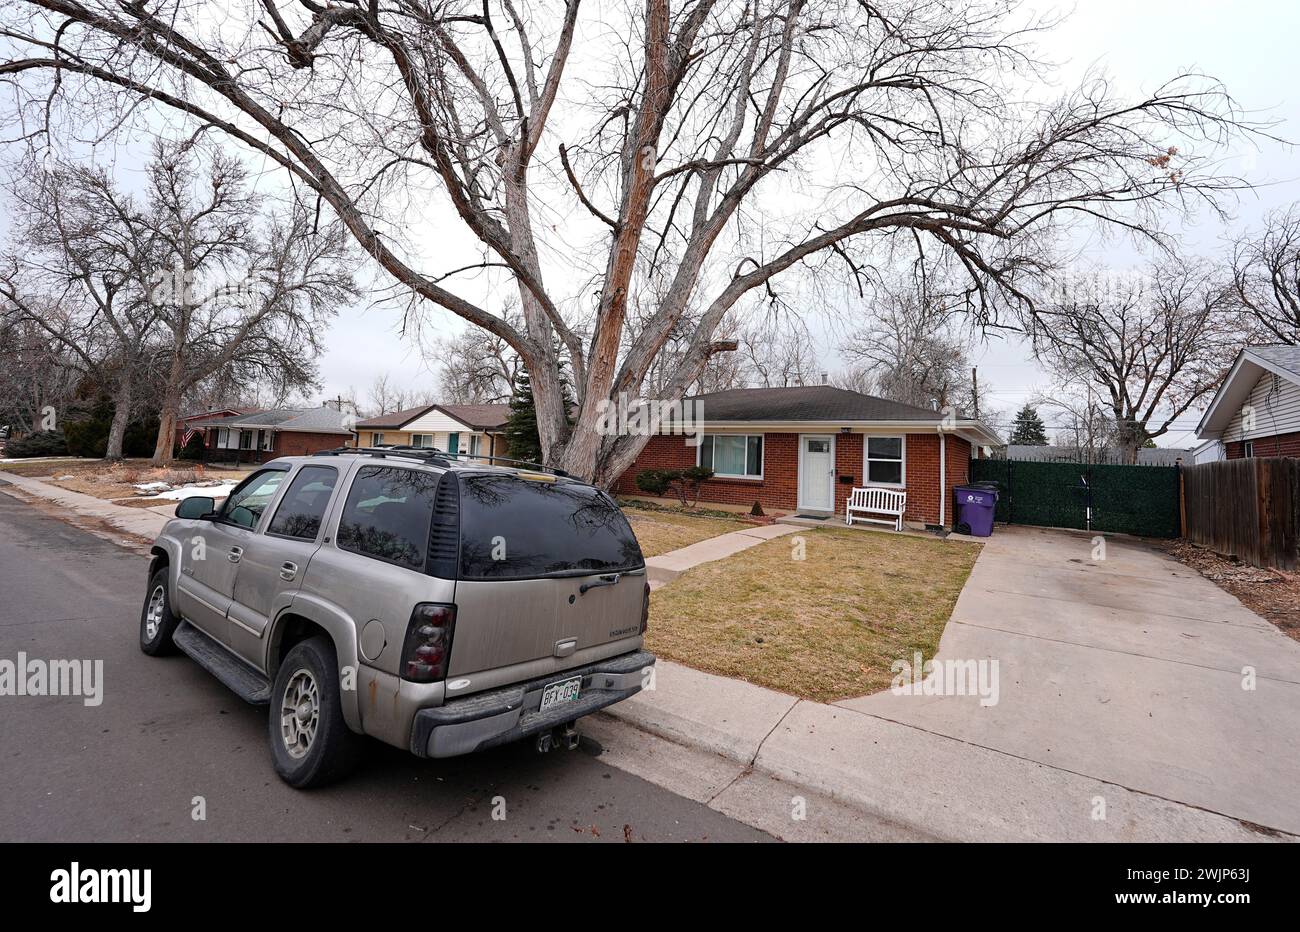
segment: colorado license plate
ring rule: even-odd
[[[569,679],[545,685],[538,711],[543,712],[555,706],[576,700],[579,696],[582,678],[576,677]]]

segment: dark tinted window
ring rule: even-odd
[[[387,466],[365,466],[360,469],[352,483],[340,520],[336,544],[341,548],[423,571],[439,474]]]
[[[644,563],[640,548],[623,514],[613,500],[595,488],[578,483],[524,478],[510,474],[462,475],[461,480],[461,576],[468,579],[528,578],[549,575],[618,571],[641,567]]]
[[[317,466],[305,466],[298,472],[282,499],[270,523],[267,533],[309,540],[315,540],[337,480],[337,471],[331,467]]]
[[[235,488],[228,497],[222,508],[221,520],[249,529],[256,526],[263,512],[274,496],[286,474],[284,470],[269,470],[256,473]]]

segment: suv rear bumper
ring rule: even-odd
[[[656,662],[655,656],[645,651],[635,651],[593,664],[514,685],[446,702],[441,707],[421,709],[415,714],[409,749],[417,756],[438,758],[458,756],[503,744],[568,723],[633,695],[643,688],[647,672]],[[539,713],[538,709],[545,685],[582,676],[579,698]]]

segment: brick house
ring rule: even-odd
[[[192,423],[191,428],[202,430],[205,436],[203,461],[210,462],[263,463],[280,456],[303,455],[345,446],[352,438],[351,424],[354,418],[327,407],[314,408],[279,408],[215,418]]]
[[[1198,425],[1197,437],[1205,441],[1216,441],[1221,444],[1223,459],[1236,459],[1247,457],[1300,457],[1300,347],[1282,345],[1248,346],[1240,352]]]
[[[181,416],[177,420],[175,435],[175,444],[177,448],[182,448],[187,444],[194,433],[199,432],[195,425],[212,421],[216,419],[256,413],[260,409],[252,408],[211,408],[204,412]]]
[[[980,446],[1001,445],[999,436],[976,419],[944,416],[935,411],[824,385],[786,388],[736,389],[697,396],[683,402],[684,417],[697,417],[698,440],[671,427],[652,437],[634,463],[614,485],[619,494],[640,495],[635,478],[643,469],[706,466],[716,474],[701,488],[700,501],[745,506],[760,502],[765,511],[822,515],[841,514],[853,487],[880,486],[907,491],[906,521],[915,525],[951,525],[953,487],[967,481],[970,458]]]

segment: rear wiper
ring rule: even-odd
[[[579,593],[584,594],[590,589],[608,586],[617,584],[620,578],[620,574],[600,576],[600,581],[591,583],[585,583],[580,586]]]

